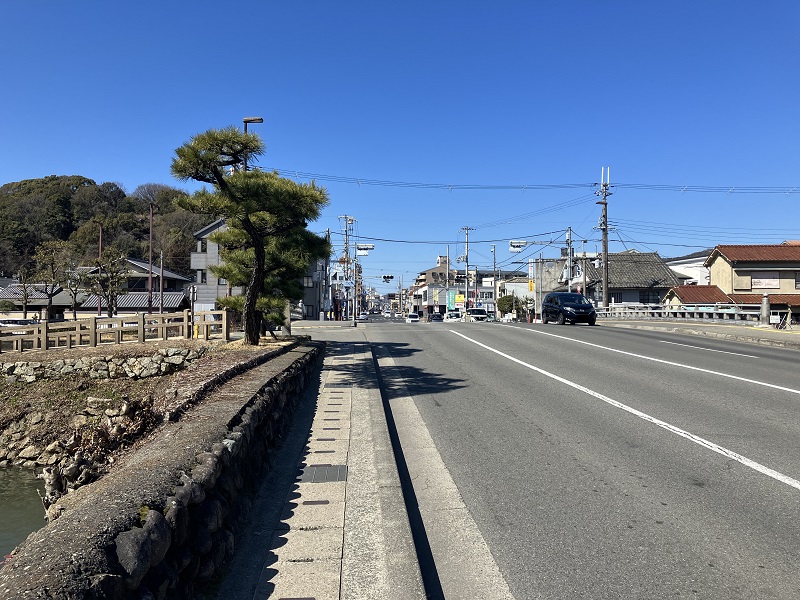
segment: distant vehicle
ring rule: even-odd
[[[418,313],[412,312],[406,316],[405,321],[407,323],[418,323],[420,320]]]
[[[357,320],[369,321],[369,314],[366,312],[362,312],[357,316]]]
[[[542,323],[545,324],[552,320],[561,325],[567,322],[571,324],[578,322],[587,323],[593,327],[596,323],[596,310],[590,301],[580,293],[560,292],[553,292],[546,295],[541,306]]]
[[[444,317],[444,321],[459,321],[462,319],[462,315],[460,311],[456,310],[452,311],[448,311]]]
[[[390,311],[384,311],[383,313],[383,317],[386,318],[391,318],[392,316],[392,312]]]
[[[443,317],[440,313],[434,313],[430,315],[429,321],[432,322],[443,322],[444,318]]]
[[[486,321],[488,318],[488,314],[485,308],[468,308],[466,312],[469,321]]]

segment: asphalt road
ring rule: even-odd
[[[401,430],[410,402],[435,448],[415,458],[417,441],[404,448],[445,597],[461,597],[470,580],[496,568],[514,598],[800,598],[800,522],[800,352],[664,333],[606,327],[470,323],[408,324],[376,320],[363,327],[379,361],[384,387]],[[426,498],[450,493],[429,491],[436,477],[417,472],[440,460],[466,510],[455,526],[446,510],[426,510]],[[471,574],[463,568],[474,557]]]

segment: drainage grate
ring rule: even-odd
[[[299,476],[298,483],[319,483],[343,481],[347,481],[347,477],[348,469],[347,465],[307,465]]]
[[[352,383],[325,383],[324,386],[326,388],[347,388],[352,387]]]

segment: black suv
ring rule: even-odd
[[[554,321],[559,324],[583,322],[593,326],[596,324],[596,310],[590,301],[580,293],[564,292],[554,292],[546,295],[542,303],[541,309],[542,323],[546,324],[550,321]]]

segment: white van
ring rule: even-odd
[[[446,313],[444,317],[444,321],[462,321],[462,315],[459,310],[451,310]]]
[[[486,321],[488,318],[488,314],[485,308],[467,308],[467,321]]]

